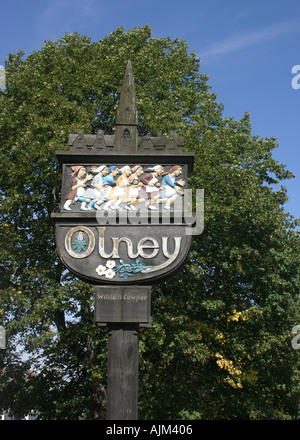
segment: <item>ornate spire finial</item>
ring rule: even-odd
[[[136,152],[138,143],[138,116],[136,104],[136,94],[131,61],[129,60],[127,64],[120,95],[120,99],[116,117],[115,147],[116,151],[131,152]]]

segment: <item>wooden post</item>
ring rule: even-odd
[[[139,346],[138,340],[139,336],[139,324],[123,323],[109,324],[108,357],[108,379],[107,402],[107,420],[138,420],[138,368]]]

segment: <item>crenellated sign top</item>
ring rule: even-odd
[[[161,132],[154,136],[139,136],[138,129],[138,115],[136,103],[136,94],[131,62],[128,61],[120,95],[120,100],[116,116],[115,132],[111,135],[105,134],[103,130],[98,130],[97,134],[85,134],[83,130],[79,130],[77,134],[70,134],[68,142],[69,148],[69,154],[79,155],[84,154],[91,156],[96,155],[107,155],[116,154],[121,155],[130,153],[139,155],[152,154],[164,155],[178,154],[182,153],[186,157],[194,158],[194,153],[183,153],[184,140],[184,137],[176,135],[175,131],[170,130],[168,136],[163,136]],[[58,159],[66,155],[66,151],[57,152]],[[189,164],[192,165],[192,159]]]

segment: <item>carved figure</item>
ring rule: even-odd
[[[167,172],[163,172],[162,175],[163,176],[161,184],[162,184],[163,188],[160,194],[160,198],[159,203],[165,202],[164,209],[173,210],[171,206],[175,201],[178,195],[183,195],[182,187],[185,185],[185,181],[182,178],[176,181],[176,177],[182,174],[182,169],[180,165],[173,165]]]
[[[82,165],[78,165],[76,166],[72,166],[71,168],[73,172],[70,176],[72,180],[71,183],[71,192],[67,195],[65,205],[64,203],[63,209],[68,211],[72,211],[70,205],[79,201],[81,202],[81,210],[87,210],[86,203],[89,203],[91,200],[84,195],[87,181],[92,180],[93,176],[89,174],[86,174],[86,168]]]
[[[102,165],[98,166],[92,166],[89,171],[94,174],[94,176],[91,183],[85,191],[83,196],[91,200],[87,208],[89,211],[93,208],[100,209],[100,205],[101,205],[107,200],[105,194],[105,189],[103,188],[102,179],[108,172],[108,169],[106,165]]]
[[[142,195],[147,201],[145,206],[151,210],[156,210],[159,209],[153,205],[159,200],[160,194],[160,189],[156,186],[158,182],[158,178],[163,172],[163,168],[161,165],[157,165],[152,168],[148,169],[151,173],[146,174],[139,179],[144,185],[142,191]]]
[[[143,174],[143,169],[141,165],[137,165],[132,168],[131,172],[132,172],[130,176],[128,178],[129,184],[130,182],[129,196],[134,198],[134,199],[131,203],[131,207],[137,204],[143,203],[145,200],[141,191],[141,188],[145,185],[140,181],[139,177]]]
[[[120,169],[121,174],[116,181],[117,185],[116,189],[114,191],[114,197],[117,196],[122,198],[122,202],[125,203],[125,209],[130,210],[136,210],[135,206],[131,204],[135,199],[134,197],[130,196],[129,192],[130,190],[130,184],[129,177],[132,173],[130,165],[126,165]]]
[[[108,210],[113,209],[122,210],[119,206],[123,199],[120,197],[114,195],[114,191],[116,187],[116,182],[115,178],[119,172],[119,168],[115,165],[112,165],[108,167],[108,174],[103,177],[102,182],[105,189],[105,196],[107,200],[103,209],[107,211]]]

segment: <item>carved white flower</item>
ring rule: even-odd
[[[80,231],[77,236],[77,240],[82,241],[83,241],[83,235],[82,231]]]
[[[106,263],[106,267],[110,269],[114,268],[116,264],[115,261],[111,260],[110,260]]]
[[[116,273],[111,269],[107,269],[105,273],[105,277],[110,279],[114,277]]]
[[[99,265],[96,269],[97,274],[100,276],[105,275],[106,271],[106,267],[102,265]]]

